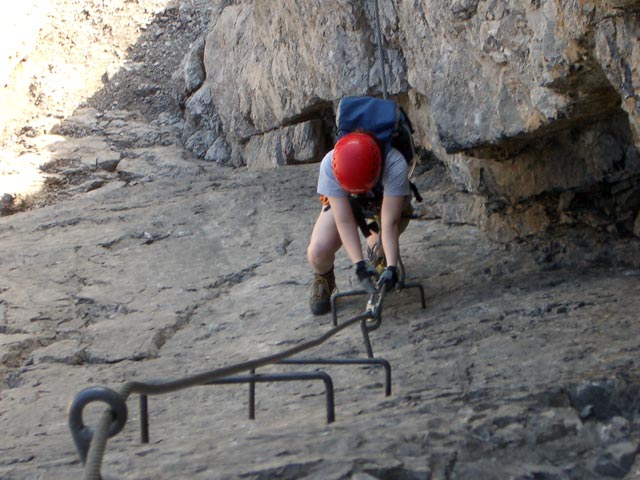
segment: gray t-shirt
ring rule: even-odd
[[[391,148],[384,162],[384,170],[382,174],[382,184],[385,195],[392,196],[406,196],[410,195],[410,184],[408,176],[409,166],[400,152],[394,148]],[[331,196],[336,197],[345,197],[349,195],[339,184],[334,175],[331,163],[332,163],[333,149],[326,154],[321,163],[317,189],[317,193],[327,197]]]

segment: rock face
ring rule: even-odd
[[[637,86],[632,65],[617,53],[634,58],[629,14],[599,16],[586,3],[562,5],[562,15],[553,18],[553,4],[533,3],[520,6],[531,15],[549,14],[549,22],[536,24],[546,34],[544,55],[538,58],[551,60],[558,30],[580,38],[576,45],[601,59],[613,51],[602,74],[586,73],[593,101],[603,105],[601,116],[573,110],[554,126],[552,106],[539,127],[510,125],[532,101],[506,111],[487,108],[481,97],[505,91],[506,79],[524,78],[508,55],[526,38],[504,31],[491,33],[510,49],[485,52],[475,40],[490,15],[527,34],[516,4],[380,2],[385,39],[390,47],[389,87],[417,119],[425,151],[413,177],[425,200],[401,238],[401,252],[410,282],[419,282],[427,292],[423,310],[414,289],[385,297],[382,326],[370,334],[375,357],[390,361],[392,394],[386,396],[382,370],[370,365],[270,365],[257,374],[323,371],[332,376],[335,392],[336,422],[327,425],[323,386],[313,382],[259,383],[255,420],[247,419],[247,385],[197,385],[183,391],[149,397],[150,443],[141,443],[136,395],[128,397],[129,421],[119,434],[109,439],[102,464],[102,479],[287,480],[504,479],[602,480],[608,478],[640,479],[640,342],[635,334],[640,309],[640,239],[611,235],[607,230],[631,226],[639,236],[632,99],[609,77]],[[375,16],[363,3],[322,1],[214,2],[211,33],[200,36],[208,17],[203,0],[171,1],[146,27],[128,51],[123,67],[104,78],[104,87],[50,131],[33,124],[20,135],[20,156],[13,160],[40,167],[48,174],[43,198],[34,198],[35,207],[18,212],[12,195],[0,189],[0,478],[9,480],[65,480],[92,475],[83,467],[68,430],[68,405],[82,389],[96,385],[117,389],[129,382],[170,380],[281,352],[325,335],[333,327],[329,316],[315,317],[308,312],[310,273],[304,252],[320,204],[313,193],[319,165],[272,169],[276,165],[311,162],[331,144],[332,105],[341,93],[380,92],[371,25]],[[456,39],[466,39],[470,66],[492,52],[504,73],[494,83],[479,75],[474,97],[458,100],[447,88],[464,93],[464,84],[440,81],[439,90],[430,90],[439,69],[449,65],[437,57],[410,51],[405,28],[436,44],[449,41],[439,55],[457,55]],[[97,19],[124,20],[112,29],[135,27],[144,19],[131,11],[157,8],[161,1],[57,0],[62,15],[79,15],[101,29],[106,25]],[[303,356],[364,360],[367,354],[359,326],[343,330]],[[466,101],[512,137],[456,126]],[[56,40],[67,35],[75,40],[65,48],[91,64],[95,57],[81,50],[96,43],[67,22]],[[346,293],[355,283],[352,266],[342,252],[335,264],[339,290]],[[515,243],[492,242],[472,221],[503,239],[539,232],[544,226],[573,225]],[[362,312],[367,300],[350,296],[338,305],[340,322]],[[91,429],[104,406],[91,404],[82,419]],[[627,12],[632,3],[611,2],[598,8]],[[604,29],[591,43],[579,35],[593,26]],[[246,162],[251,168],[226,168],[217,164]],[[432,98],[445,93],[460,109]],[[609,82],[601,97],[592,93],[597,84]],[[435,78],[418,86],[419,70]],[[185,117],[175,116],[169,104],[184,107]],[[606,107],[617,94],[621,108]],[[286,82],[299,86],[282,94]],[[577,104],[585,98],[579,93],[570,100]]]
[[[464,220],[479,225],[504,240],[541,232],[551,226],[582,224],[626,234],[633,233],[640,207],[640,158],[637,150],[640,121],[638,102],[638,18],[639,2],[609,1],[576,2],[506,0],[453,2],[379,1],[390,94],[409,110],[421,146],[432,151],[445,163],[458,190],[479,197],[475,202],[484,204]],[[332,142],[333,107],[343,95],[382,94],[382,85],[375,40],[375,2],[367,1],[312,0],[303,3],[285,0],[276,7],[263,1],[214,2],[211,21],[201,56],[190,55],[191,63],[200,60],[206,73],[199,88],[182,98],[187,120],[183,139],[200,157],[219,162],[260,168],[318,160]],[[268,153],[270,160],[257,160],[256,152]]]

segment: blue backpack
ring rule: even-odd
[[[396,148],[404,157],[411,170],[414,166],[416,152],[412,134],[414,130],[410,120],[402,108],[395,101],[368,96],[348,96],[340,100],[336,117],[337,140],[346,134],[355,131],[363,131],[374,136],[381,147],[384,159],[387,155],[391,147]],[[422,198],[414,184],[409,182],[416,201],[421,202]]]

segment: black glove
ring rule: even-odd
[[[371,267],[363,260],[361,260],[355,264],[356,275],[359,281],[363,287],[367,292],[371,294],[376,293],[376,288],[375,283],[377,279],[377,272]]]
[[[385,268],[382,274],[381,274],[377,284],[378,288],[382,289],[386,284],[386,290],[389,291],[395,287],[398,282],[398,271],[397,267],[393,266],[389,266]]]

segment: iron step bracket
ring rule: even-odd
[[[335,422],[335,410],[333,382],[330,376],[324,372],[293,372],[282,374],[255,374],[236,376],[230,376],[204,383],[202,385],[220,385],[248,383],[250,385],[249,394],[249,419],[255,419],[255,383],[262,383],[297,381],[320,380],[325,383],[326,412],[327,424]],[[141,443],[149,443],[149,423],[148,396],[145,394],[140,394],[140,421]]]
[[[363,365],[382,366],[385,370],[385,396],[390,396],[392,392],[391,383],[391,364],[386,360],[381,358],[341,359],[309,358],[307,359],[304,358],[300,359],[286,359],[277,363],[280,364],[309,365]]]
[[[255,383],[322,379],[325,383],[327,408],[327,423],[332,423],[335,419],[335,410],[333,384],[330,377],[325,372],[299,372],[288,374],[263,374],[257,375],[252,371],[251,375],[235,377],[229,377],[207,383],[209,385],[249,383],[249,419],[255,419]],[[277,364],[287,365],[363,365],[382,366],[385,370],[385,396],[390,396],[392,391],[391,382],[391,365],[387,360],[380,358],[348,359],[307,358],[309,359],[287,359],[277,362]],[[141,443],[149,443],[148,395],[140,394]]]

